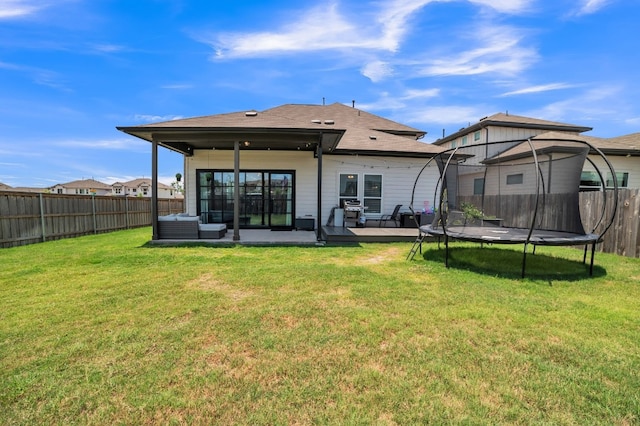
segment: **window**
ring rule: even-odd
[[[626,188],[628,185],[628,172],[616,172],[616,175],[618,187],[622,188]],[[607,177],[606,187],[609,188],[613,188],[614,186],[613,177],[609,171],[609,173]]]
[[[523,175],[524,174],[521,173],[517,174],[507,175],[507,182],[506,180],[507,185],[511,185],[522,184],[523,182]]]
[[[339,188],[340,206],[342,207],[344,200],[358,199],[358,174],[351,173],[349,174],[340,174],[340,190]]]
[[[480,140],[480,136],[481,132],[479,130],[474,132],[474,141],[478,141]]]
[[[467,136],[463,136],[462,139],[462,143],[463,147],[465,145],[467,145]]]
[[[580,186],[580,190],[584,191],[595,190],[599,190],[601,187],[601,181],[598,175],[595,171],[582,171],[581,175]]]
[[[382,175],[364,174],[364,198],[363,203],[366,208],[366,214],[375,213],[381,213],[382,183]]]
[[[457,141],[453,140],[455,141],[452,141],[451,148],[456,148],[457,146]]]
[[[484,178],[475,178],[474,181],[474,186],[473,195],[482,195],[484,192],[484,182],[485,182]]]

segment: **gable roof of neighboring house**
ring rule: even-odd
[[[329,105],[309,105],[287,104],[260,112],[256,110],[183,119],[131,127],[116,127],[120,130],[148,141],[156,140],[161,146],[192,156],[194,149],[233,149],[235,141],[247,142],[241,149],[305,150],[314,151],[319,143],[325,153],[356,153],[373,155],[430,156],[440,151],[438,147],[418,141],[426,132],[339,103]]]
[[[146,186],[151,187],[153,181],[149,178],[139,178],[135,179],[125,182],[115,182],[112,186],[116,187],[121,186],[129,188],[137,188],[141,186]],[[172,189],[172,187],[168,185],[158,182],[158,189]]]
[[[581,149],[579,144],[575,141],[582,141],[600,150],[606,155],[625,155],[640,156],[640,133],[636,133],[624,136],[612,138],[604,138],[582,135],[573,135],[561,132],[546,132],[530,138],[535,142],[535,149],[538,154],[548,152],[569,152]],[[508,149],[487,160],[488,163],[519,158],[531,156],[531,148],[528,142],[524,141]],[[585,144],[583,148],[589,148]],[[595,149],[590,152],[595,153]]]
[[[522,158],[527,158],[532,156],[532,145],[537,155],[549,153],[558,153],[562,152],[566,153],[583,152],[590,150],[588,146],[579,142],[582,141],[593,145],[595,138],[569,134],[560,132],[546,132],[530,138],[533,142],[531,146],[528,141],[524,141],[501,152],[492,157],[485,160],[485,163],[490,164],[508,160],[514,160]]]
[[[7,187],[5,188],[0,188],[1,190],[15,192],[40,193],[47,193],[49,189],[45,188],[33,187]]]
[[[9,189],[12,187],[8,185],[1,182],[0,183],[0,190],[4,190]]]
[[[588,127],[565,123],[551,121],[502,113],[498,113],[481,119],[476,123],[460,130],[450,135],[440,139],[434,142],[435,145],[441,145],[447,142],[457,139],[457,138],[490,126],[523,128],[565,132],[578,133],[582,133],[593,129]]]
[[[65,183],[57,184],[51,187],[61,186],[66,188],[77,189],[95,189],[110,190],[111,186],[102,182],[100,182],[94,179],[85,179],[81,180],[77,180]]]
[[[621,155],[640,156],[640,132],[617,137],[601,139],[595,146],[602,150],[605,154],[612,155]]]

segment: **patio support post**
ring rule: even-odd
[[[318,175],[317,179],[317,228],[316,226],[317,242],[322,240],[322,188],[322,132],[320,135],[320,140],[317,147],[317,171]]]
[[[240,160],[239,147],[240,143],[237,139],[234,143],[234,223],[234,228],[233,241],[240,241],[239,226],[240,221],[239,218],[240,210],[239,206],[240,202],[239,179],[240,175],[239,168],[239,158]]]
[[[152,188],[151,211],[152,233],[152,240],[158,240],[158,186],[157,182],[158,178],[158,143],[154,136],[152,143]]]

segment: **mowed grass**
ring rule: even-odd
[[[597,253],[593,278],[582,263],[583,251],[569,248],[540,248],[527,258],[527,278],[520,279],[521,247],[452,244],[450,270],[443,265],[443,251],[431,243],[412,261],[404,260],[412,244],[365,244],[348,247],[149,247],[150,230],[146,228],[0,250],[0,424],[369,424],[388,425],[461,423],[476,424],[640,424],[640,260]]]

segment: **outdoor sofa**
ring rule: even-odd
[[[218,239],[223,237],[226,233],[227,228],[225,224],[218,224],[212,223],[204,224],[200,223],[200,218],[197,216],[190,216],[185,213],[180,213],[158,217],[158,233],[160,239],[181,239],[185,240],[200,239]]]

